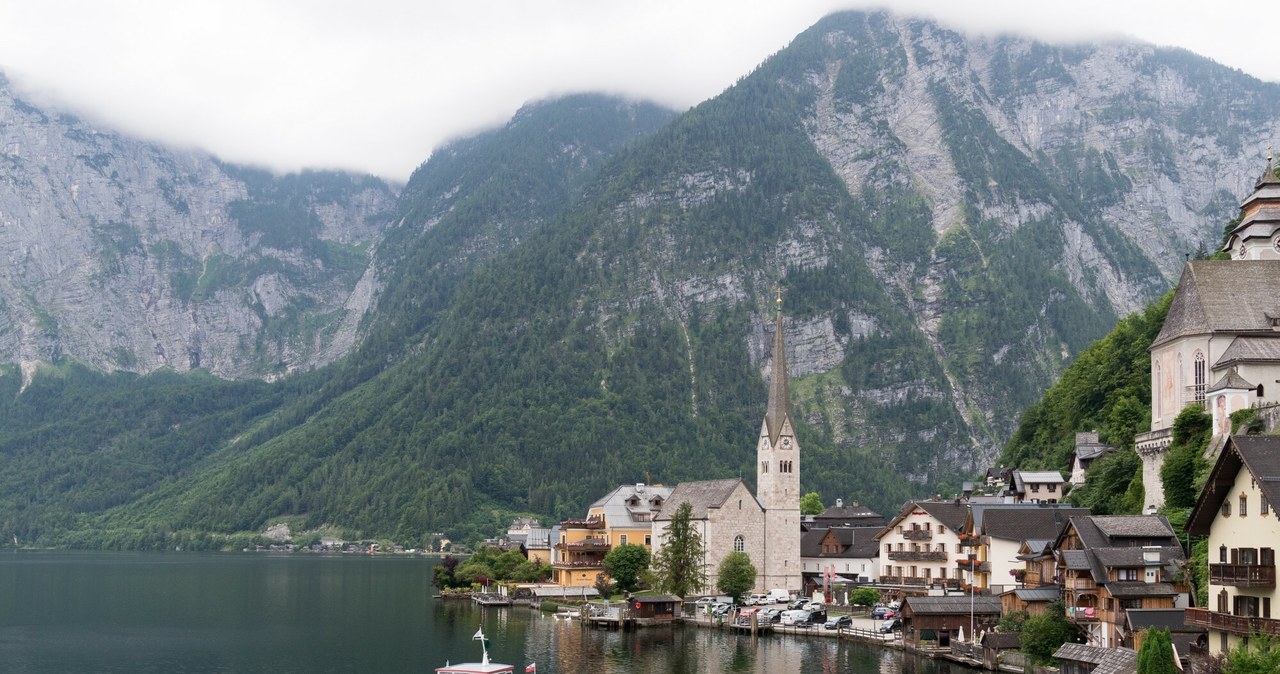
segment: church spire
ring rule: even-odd
[[[783,330],[781,289],[777,288],[776,315],[774,358],[766,416],[766,424],[771,444],[776,444],[785,422],[790,417],[789,394],[789,386],[787,373]]]

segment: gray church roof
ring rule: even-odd
[[[1214,370],[1244,362],[1270,362],[1280,361],[1280,332],[1272,335],[1243,336],[1235,338],[1213,365]]]
[[[1215,333],[1247,333],[1272,334],[1272,317],[1280,317],[1280,269],[1280,260],[1196,260],[1186,265],[1161,330],[1149,348],[1153,349],[1169,341],[1188,335]]]
[[[692,505],[692,519],[707,519],[709,508],[718,508],[722,506],[742,480],[738,478],[729,479],[683,482],[677,485],[670,494],[659,513],[653,519],[657,521],[670,520],[680,504],[687,501]],[[757,508],[762,508],[754,497],[750,497]]]
[[[1254,385],[1250,383],[1238,374],[1236,368],[1232,367],[1226,374],[1210,387],[1207,390],[1209,393],[1225,389],[1248,390],[1255,389]]]

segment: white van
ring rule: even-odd
[[[786,603],[790,601],[791,596],[787,590],[783,589],[773,589],[767,594],[769,603]]]
[[[759,605],[765,605],[769,603],[769,595],[761,594],[751,594],[743,603],[748,606]]]

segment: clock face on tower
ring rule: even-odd
[[[782,446],[785,448],[790,448],[791,444],[791,442],[790,438],[784,438],[782,441]]]

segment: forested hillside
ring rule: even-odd
[[[82,545],[212,545],[284,518],[300,529],[327,527],[419,545],[437,531],[463,537],[494,533],[514,511],[555,518],[573,516],[617,484],[741,476],[754,482],[754,450],[772,358],[772,300],[781,287],[804,489],[893,511],[905,499],[947,489],[988,466],[1011,433],[1008,461],[1063,460],[1063,435],[1095,423],[1110,438],[1132,437],[1146,403],[1132,370],[1159,323],[1160,306],[1122,322],[1109,347],[1088,346],[1167,289],[1186,252],[1215,243],[1276,128],[1280,89],[1181,52],[1129,44],[1059,47],[1011,37],[971,39],[929,22],[876,13],[842,13],[825,19],[726,91],[682,114],[600,96],[577,96],[529,105],[505,127],[437,149],[406,184],[370,269],[382,284],[358,347],[328,368],[268,385],[207,382],[213,401],[191,419],[158,417],[145,449],[122,427],[88,444],[68,441],[41,486],[0,472],[13,489],[11,527],[22,539]],[[81,503],[75,467],[116,451],[123,466],[165,449],[162,467]],[[41,454],[45,421],[17,412],[5,427],[15,457]],[[101,382],[80,403],[93,407],[153,380],[74,378]],[[188,451],[175,430],[217,419],[217,432]],[[1075,360],[1060,390],[1036,405],[1043,391]],[[1104,393],[1084,391],[1089,377],[1104,377]]]

